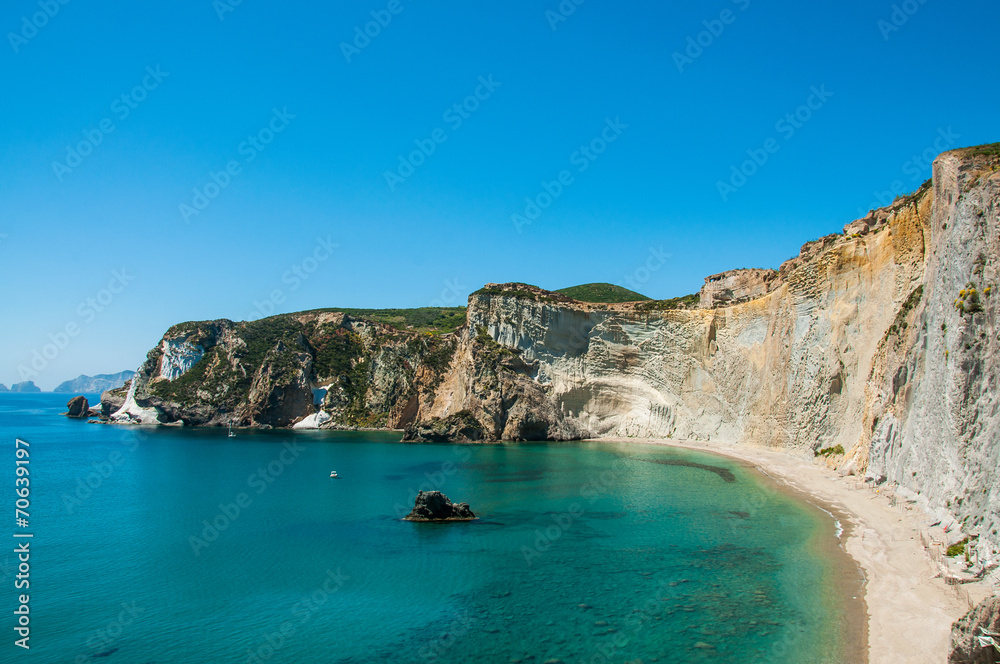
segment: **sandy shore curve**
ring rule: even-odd
[[[921,535],[926,533],[929,517],[917,508],[892,500],[882,491],[875,491],[856,477],[845,477],[809,458],[792,453],[722,443],[663,439],[601,438],[600,442],[615,442],[663,445],[722,455],[748,463],[796,493],[850,521],[843,535],[845,551],[860,565],[867,579],[864,590],[868,619],[868,664],[942,664],[948,660],[951,624],[968,611],[970,601],[977,602],[991,594],[993,589],[982,582],[957,586],[948,586],[940,575],[941,569],[923,545]]]

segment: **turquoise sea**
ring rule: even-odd
[[[835,518],[776,489],[766,477],[730,459],[645,445],[586,443],[461,446],[398,444],[398,433],[243,431],[229,439],[224,430],[116,427],[60,418],[69,394],[4,395],[0,403],[8,545],[0,555],[1,609],[7,617],[0,657],[3,662],[199,663],[286,662],[644,662],[859,662],[859,573],[838,549]],[[440,489],[455,501],[467,501],[481,518],[471,523],[431,524],[401,521],[418,489]],[[29,527],[15,525],[15,437],[30,443]],[[16,590],[15,532],[30,533],[30,590]],[[30,651],[14,646],[18,593],[30,595]]]

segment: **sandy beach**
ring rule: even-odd
[[[868,660],[870,664],[942,664],[947,661],[951,624],[969,610],[969,601],[977,602],[991,593],[992,588],[981,582],[957,587],[946,585],[940,574],[941,569],[921,542],[921,534],[928,531],[928,516],[918,509],[905,505],[905,501],[894,501],[883,491],[877,492],[855,477],[844,477],[809,458],[771,450],[714,443],[629,438],[625,439],[601,439],[607,441],[665,445],[718,454],[745,461],[816,505],[836,514],[838,519],[846,519],[843,547],[858,564],[866,577],[864,592],[868,618]]]

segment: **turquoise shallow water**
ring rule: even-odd
[[[14,437],[31,444],[31,661],[48,662],[537,662],[848,662],[842,633],[846,613],[837,591],[834,520],[776,490],[754,472],[728,459],[649,446],[588,443],[472,446],[398,445],[398,433],[241,432],[232,440],[221,430],[141,429],[92,425],[59,417],[67,395],[0,395],[0,430],[8,466],[6,494],[13,512]],[[399,520],[420,488],[439,488],[454,500],[468,501],[481,519],[472,523],[418,524]],[[0,554],[4,604],[15,609],[13,553]],[[0,661],[26,661],[8,628]]]

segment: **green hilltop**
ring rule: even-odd
[[[555,291],[579,301],[591,303],[616,303],[646,301],[653,299],[620,286],[606,283],[592,283],[562,289]]]

